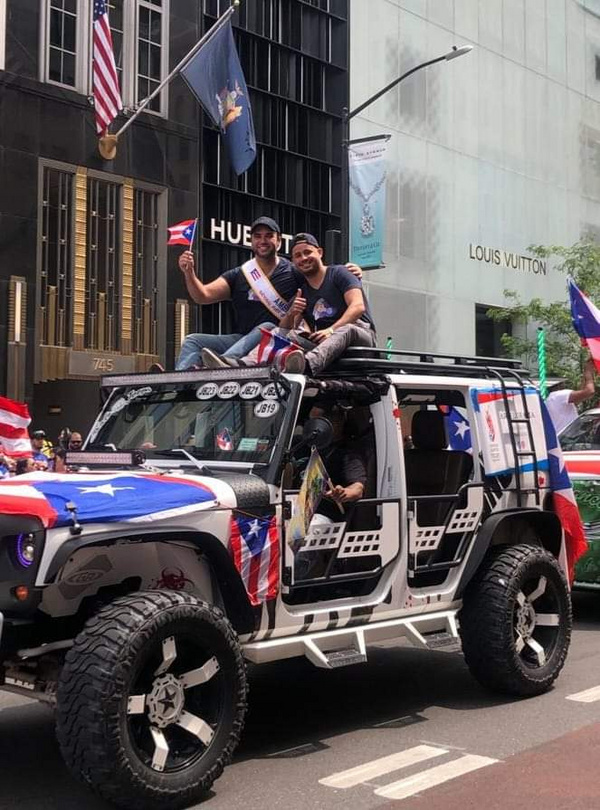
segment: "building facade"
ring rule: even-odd
[[[471,54],[417,72],[352,120],[352,139],[388,133],[387,220],[383,268],[368,272],[367,286],[381,337],[392,336],[396,347],[433,351],[488,354],[499,352],[499,330],[486,316],[487,307],[505,303],[504,289],[516,290],[523,299],[566,300],[565,278],[548,263],[535,260],[527,248],[533,244],[572,244],[585,235],[600,235],[600,0],[369,0],[352,0],[350,5],[351,57],[351,109],[412,67],[448,52],[453,45],[473,44]]]
[[[240,179],[230,170],[217,130],[202,116],[196,101],[179,76],[170,83],[119,139],[116,159],[105,162],[98,152],[91,93],[92,3],[87,0],[0,0],[0,393],[29,402],[35,423],[55,436],[64,425],[85,431],[98,407],[98,376],[109,371],[144,371],[154,359],[171,365],[187,331],[229,329],[229,307],[191,307],[177,264],[179,249],[167,248],[167,225],[200,216],[199,273],[205,281],[248,258],[249,224],[261,213],[277,217],[286,234],[309,229],[321,233],[340,224],[341,110],[347,102],[347,0],[250,0],[233,17],[237,45],[251,95],[258,146],[257,161]],[[230,3],[218,0],[109,0],[110,22],[125,111],[110,127],[115,133],[138,103],[152,92]]]

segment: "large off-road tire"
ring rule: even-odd
[[[460,631],[465,659],[473,675],[482,685],[493,690],[520,696],[530,696],[542,693],[549,689],[563,667],[569,647],[572,623],[570,594],[564,575],[555,558],[541,546],[523,543],[513,546],[500,546],[491,550],[465,593],[463,607],[459,615]]]
[[[191,804],[207,791],[229,762],[240,737],[246,709],[247,688],[245,666],[237,638],[229,622],[219,610],[184,592],[154,591],[135,594],[114,601],[89,620],[69,651],[60,677],[57,696],[57,735],[64,759],[73,773],[102,797],[122,807],[167,810]]]

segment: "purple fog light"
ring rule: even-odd
[[[30,533],[17,535],[16,542],[16,553],[17,559],[20,565],[26,568],[33,564],[35,555],[35,543],[34,536]]]

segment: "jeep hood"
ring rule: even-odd
[[[80,524],[116,522],[151,522],[220,506],[230,508],[237,506],[236,489],[253,490],[256,498],[259,490],[268,492],[267,485],[248,476],[232,476],[232,479],[243,478],[245,482],[227,482],[218,478],[190,475],[157,474],[137,472],[55,474],[51,473],[31,473],[0,483],[0,513],[36,516],[48,528],[72,525],[74,514]]]

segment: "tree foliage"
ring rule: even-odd
[[[537,327],[542,327],[545,333],[547,377],[565,377],[570,387],[578,388],[581,381],[583,364],[589,355],[587,350],[581,347],[580,340],[572,325],[567,287],[567,277],[572,277],[576,284],[596,305],[600,305],[600,244],[585,240],[568,247],[531,245],[528,250],[539,258],[559,260],[555,269],[564,274],[565,279],[564,296],[561,300],[547,304],[537,297],[524,304],[515,291],[505,290],[506,306],[491,308],[487,315],[497,321],[508,321],[514,326],[513,335],[504,334],[501,340],[507,356],[520,357],[533,374],[538,372],[537,342]]]

